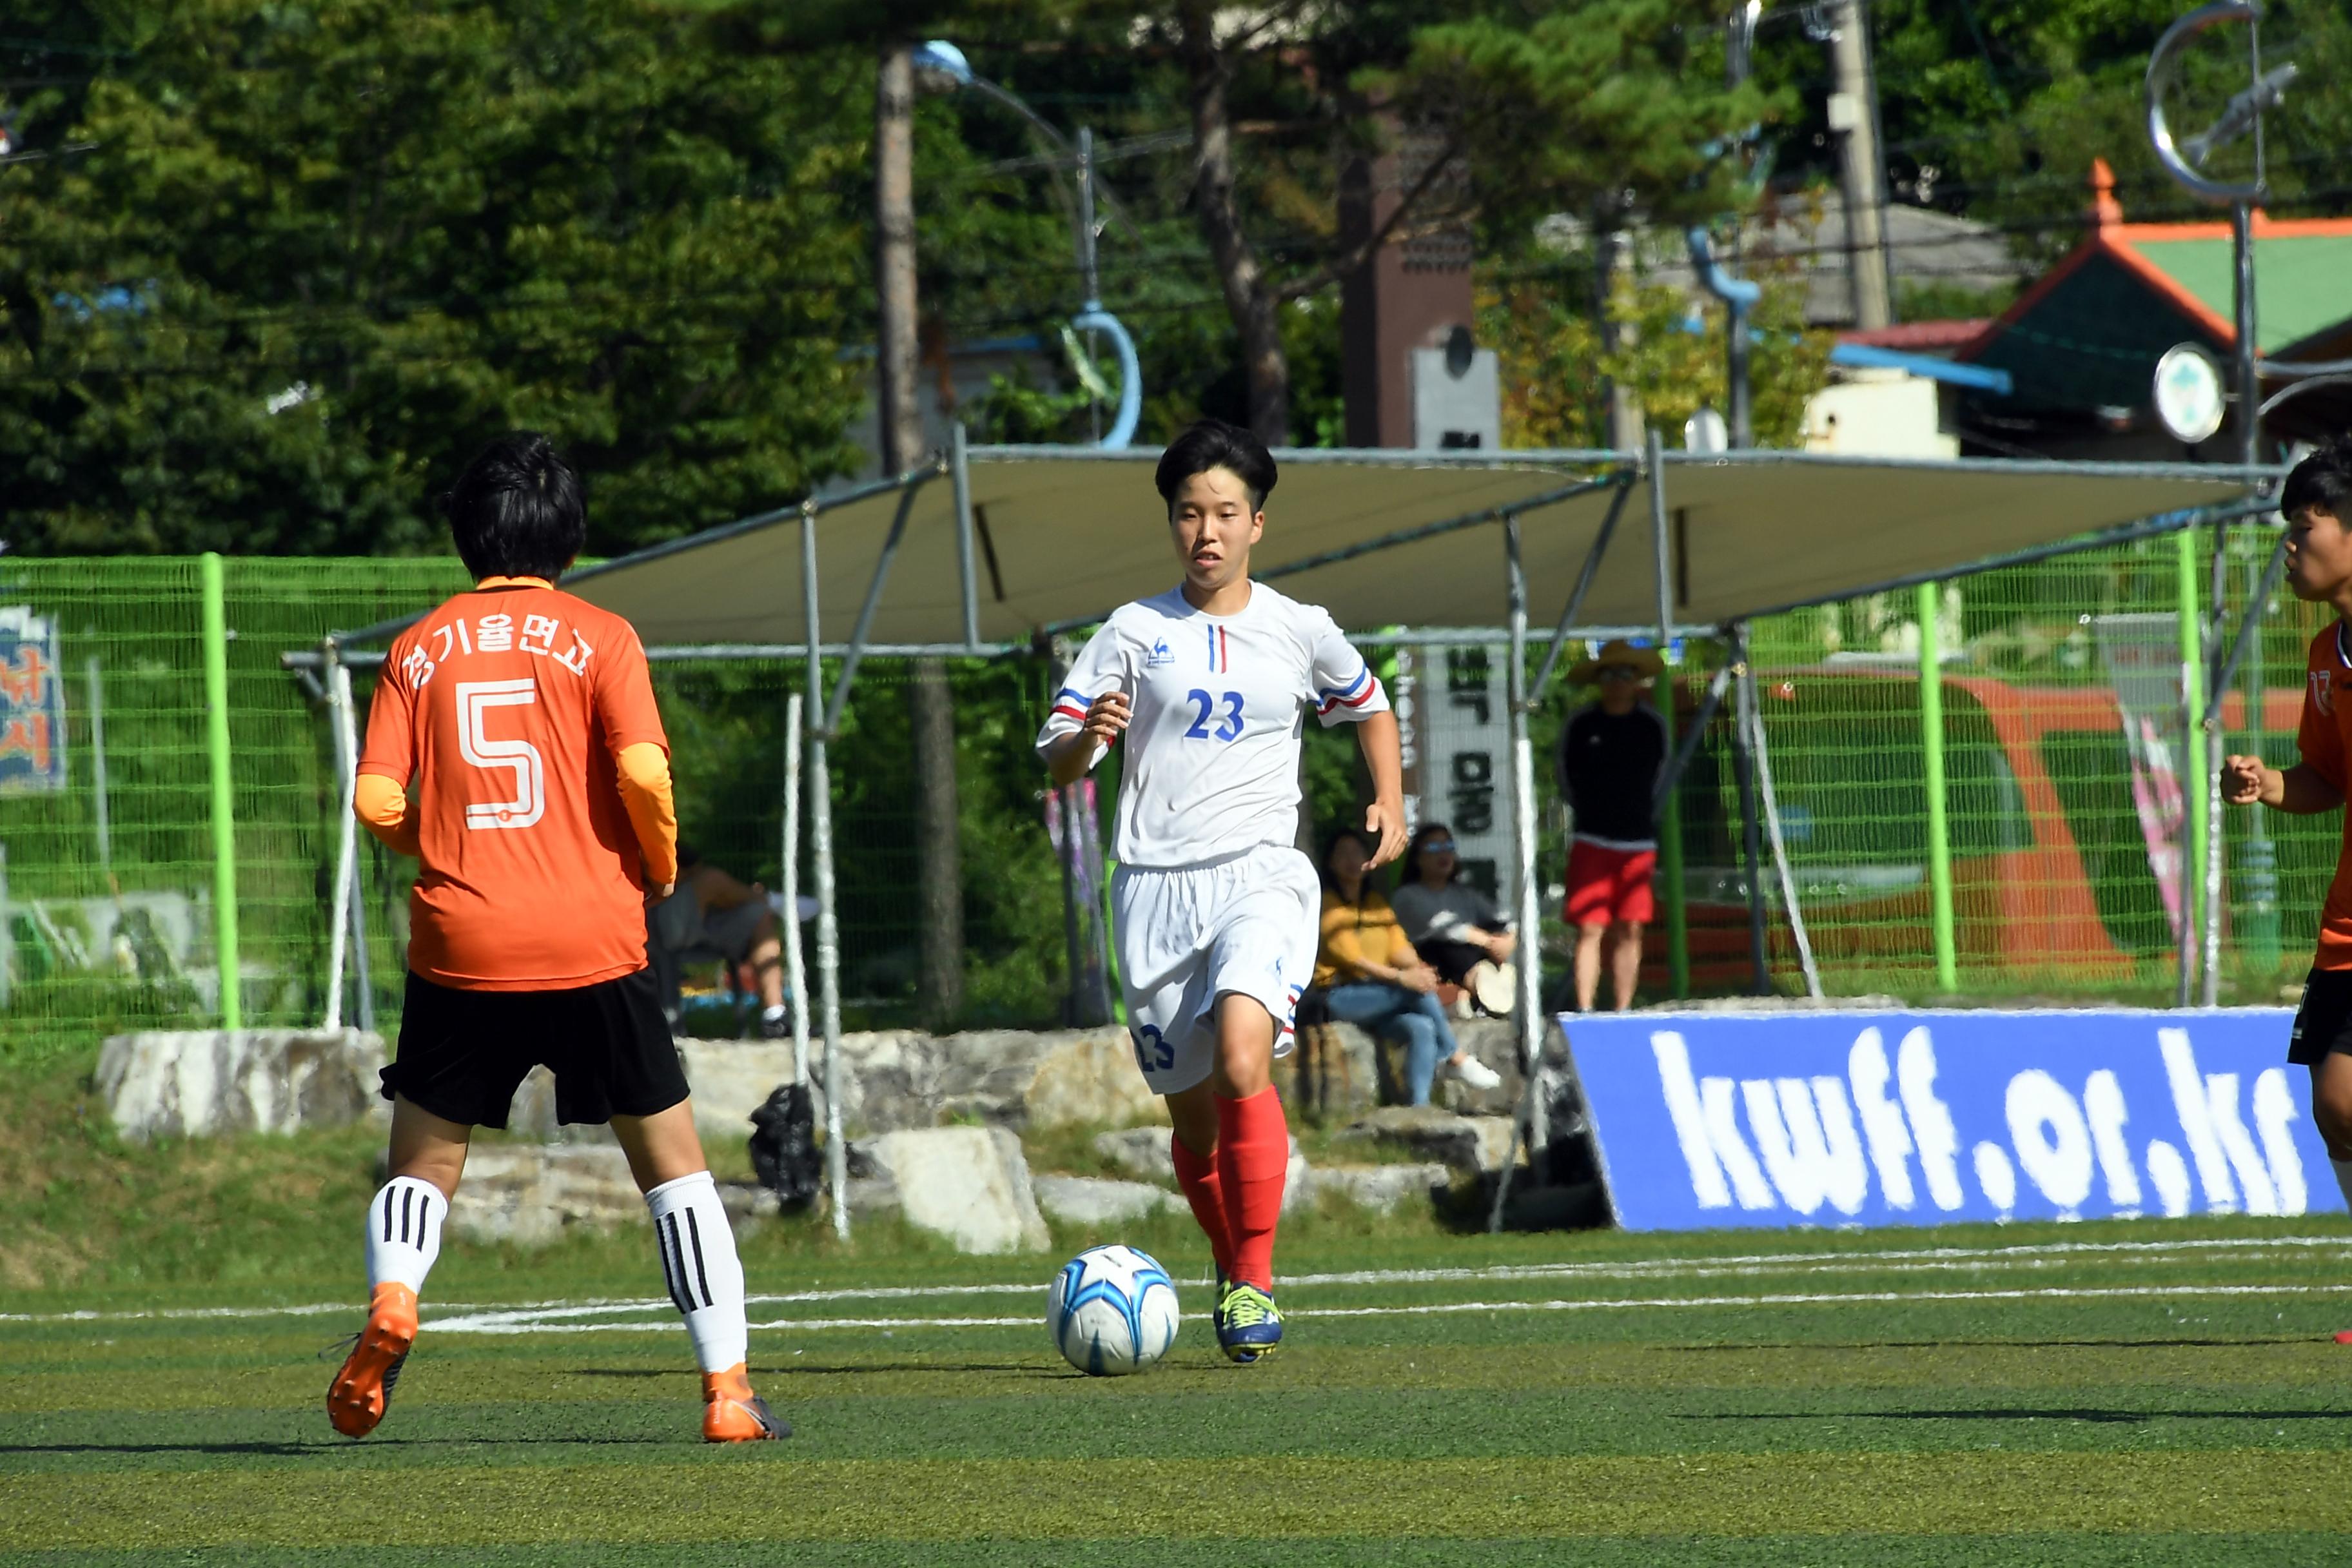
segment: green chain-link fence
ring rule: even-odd
[[[2178,712],[2183,547],[2168,537],[1958,580],[1929,595],[1940,643],[1956,976],[1962,994],[2165,998],[2175,973],[2175,929],[2160,863],[2193,849],[2200,816]],[[15,1055],[126,1026],[207,1026],[220,1017],[201,563],[194,560],[14,561],[0,570],[0,615],[17,605],[53,625],[60,732],[0,728],[0,1049]],[[1767,752],[1801,905],[1830,991],[1924,996],[1938,990],[1919,668],[1920,595],[1907,591],[1793,613],[1751,627]],[[316,679],[281,668],[279,653],[434,603],[465,583],[454,561],[227,560],[222,570],[243,1014],[247,1025],[314,1023],[322,1014],[336,806],[331,736]],[[1066,990],[1060,880],[1029,744],[1051,684],[1043,658],[948,662],[957,722],[968,1020],[1012,1024],[1052,1021]],[[921,1011],[914,745],[905,661],[866,660],[834,756],[845,994],[852,1024],[910,1021]],[[778,885],[785,698],[803,679],[799,661],[658,661],[655,678],[674,743],[683,836],[743,879]],[[2294,818],[2227,810],[2227,994],[2269,1000],[2305,963],[2341,832],[2337,817]],[[1690,990],[1741,990],[1749,975],[1739,815],[1727,704],[1679,788]],[[2292,761],[2305,645],[2326,612],[2279,596],[2225,712],[2224,747]],[[366,1012],[388,1026],[398,1006],[409,866],[362,836],[361,884],[368,934]],[[1328,827],[1357,786],[1343,732],[1318,737],[1308,768],[1318,821]],[[2240,612],[2276,536],[2242,529],[2222,565],[2228,609]],[[1782,898],[1768,875],[1773,983],[1798,984]],[[1540,761],[1542,863],[1557,881],[1567,827]],[[1674,692],[1685,719],[1720,648],[1700,642]],[[1559,690],[1535,720],[1539,759],[1582,692]],[[2184,559],[2200,605],[2210,595],[2210,535],[2197,536]],[[1663,920],[1645,989],[1670,986]],[[1106,776],[1101,822],[1107,831],[1116,782]],[[362,724],[373,676],[355,680]]]

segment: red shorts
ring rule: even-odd
[[[1650,922],[1654,913],[1652,880],[1656,857],[1654,849],[1618,849],[1580,839],[1573,840],[1565,877],[1564,920],[1573,927],[1617,922]]]

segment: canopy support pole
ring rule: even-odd
[[[827,727],[819,721],[823,707],[815,506],[804,502],[801,520],[803,594],[806,639],[805,678],[807,710],[811,833],[815,893],[818,902],[816,942],[824,1061],[828,1183],[835,1234],[845,1241],[849,1236],[846,1149],[842,1131],[839,952]],[[846,698],[845,670],[841,696]],[[880,565],[887,566],[887,550]]]
[[[1654,425],[1647,431],[1646,452],[1655,582],[1658,637],[1657,652],[1663,660],[1673,635],[1673,595],[1664,479],[1664,466],[1662,437]]]
[[[1717,710],[1734,675],[1734,665],[1728,661],[1716,672],[1654,795],[1654,810],[1660,810],[1674,793]]]
[[[932,474],[911,475],[901,491],[899,503],[877,560],[848,644],[829,706],[824,710],[823,729],[827,737],[837,735],[855,674],[866,652],[869,634],[889,570],[902,541],[914,501],[922,485]],[[804,571],[811,574],[807,594],[813,605],[814,593],[814,561],[804,548]],[[812,628],[809,644],[812,660],[815,658],[815,632]]]
[[[1758,792],[1747,715],[1753,701],[1753,674],[1749,660],[1746,622],[1737,621],[1731,624],[1733,673],[1738,684],[1733,757],[1742,812],[1743,863],[1748,917],[1752,994],[1760,996],[1771,994],[1768,936],[1763,891]]]
[[[355,873],[356,846],[354,728],[350,718],[351,688],[349,671],[340,663],[336,641],[331,637],[321,642],[321,657],[326,668],[326,687],[336,773],[338,812],[336,863],[333,879],[326,1000],[322,1028],[331,1034],[343,1027],[343,985],[346,967],[349,922],[347,916]]]
[[[810,1083],[809,1064],[810,1024],[803,948],[799,910],[799,850],[805,701],[802,694],[794,691],[787,696],[780,878],[783,946],[793,1016],[794,1082],[804,1089]]]
[[[1541,1005],[1541,931],[1538,901],[1534,773],[1528,719],[1531,703],[1526,672],[1527,594],[1518,516],[1507,513],[1504,519],[1509,618],[1509,648],[1505,679],[1512,760],[1512,792],[1517,927],[1522,935],[1517,955],[1515,1018],[1525,1087],[1509,1148],[1497,1177],[1487,1229],[1499,1231],[1523,1136],[1532,1174],[1549,1140],[1546,1124],[1545,1063],[1546,1024]]]
[[[2207,795],[2203,906],[2202,910],[2201,1004],[2209,1008],[2219,1005],[2221,930],[2225,899],[2225,835],[2220,774],[2223,752],[2219,708],[2228,687],[2217,679],[2209,687],[2209,699],[2202,719],[2206,767],[2200,786]],[[2209,675],[2218,678],[2222,658],[2222,641],[2227,616],[2228,522],[2216,523],[2204,652]]]
[[[2206,770],[2200,685],[2203,678],[2205,621],[2199,608],[2194,529],[2180,532],[2176,539],[2179,640],[2181,678],[2180,712],[2184,727],[2181,785],[2186,819],[2183,849],[2177,876],[2177,900],[2179,915],[2175,1005],[2184,1008],[2190,1005],[2198,963],[2203,951],[2197,915],[2210,823],[2207,815],[2210,798],[2201,778]]]
[[[1809,996],[1822,999],[1823,991],[1804,921],[1780,824],[1769,759],[1769,747],[1761,717],[1759,694],[1752,668],[1744,688],[1747,698],[1747,719],[1751,733],[1750,743],[1759,795],[1775,868]]]
[[[1570,636],[1601,565],[1633,489],[1629,478],[1622,480],[1598,531],[1528,694],[1529,710],[1541,705]]]
[[[967,427],[960,419],[951,426],[949,457],[957,528],[957,552],[962,610],[962,626],[966,649],[974,654],[980,653],[978,595],[975,563],[975,531],[970,478]]]

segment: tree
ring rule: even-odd
[[[1701,65],[1715,47],[1706,7],[1682,0],[1565,0],[1532,16],[1521,6],[1304,0],[1237,13],[1205,0],[1181,0],[1156,20],[1156,32],[1172,42],[1184,72],[1194,166],[1192,204],[1240,342],[1253,427],[1271,444],[1290,437],[1289,369],[1278,318],[1281,306],[1318,293],[1360,267],[1382,245],[1421,228],[1473,222],[1515,244],[1531,220],[1559,211],[1712,212],[1728,201],[1728,175],[1708,148],[1767,110],[1769,100],[1753,89],[1727,89]],[[1265,219],[1306,191],[1327,192],[1342,162],[1394,145],[1405,127],[1428,139],[1429,147],[1400,182],[1395,205],[1367,233],[1349,236],[1321,225],[1309,243],[1268,244]],[[1247,169],[1236,133],[1245,99],[1311,123],[1320,133],[1317,152],[1281,158],[1272,171]],[[1255,184],[1286,183],[1287,204],[1251,190]]]
[[[752,56],[713,47],[704,23],[638,0],[476,0],[425,10],[380,0],[332,0],[305,7],[212,0],[126,6],[76,46],[88,79],[26,103],[19,135],[46,159],[0,169],[0,457],[8,543],[28,551],[381,552],[433,547],[440,533],[427,503],[489,431],[520,425],[549,430],[590,478],[592,552],[614,552],[772,505],[848,468],[856,378],[839,354],[861,295],[860,227],[842,215],[833,189],[862,152],[867,96],[851,61]]]
[[[2000,225],[2025,256],[2053,260],[2080,238],[2091,158],[2104,156],[2115,169],[2127,214],[2144,221],[2200,219],[2214,213],[2172,182],[2156,162],[2144,131],[2144,80],[2150,53],[2164,29],[2189,6],[2182,0],[1973,0],[1960,6],[1927,0],[1877,0],[1870,6],[1889,186],[1896,197]],[[2274,213],[2352,211],[2352,193],[2339,173],[2352,141],[2352,100],[2335,87],[2352,68],[2352,15],[2339,0],[2266,0],[2261,33],[2266,65],[2292,58],[2302,71],[2283,106],[2265,114],[2266,167]],[[1781,178],[1802,180],[1826,173],[1824,53],[1790,8],[1769,16],[1759,39],[1758,71],[1797,106],[1776,137]],[[2242,31],[2227,26],[2192,47],[2178,119],[2192,132],[2245,84]],[[2215,172],[2237,178],[2249,166],[2250,140],[2216,154]]]

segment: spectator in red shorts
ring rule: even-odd
[[[1664,668],[1657,652],[1618,639],[1570,670],[1570,683],[1598,686],[1598,699],[1571,715],[1563,731],[1557,766],[1561,793],[1573,816],[1573,840],[1566,872],[1565,921],[1577,931],[1575,981],[1579,1010],[1594,1008],[1604,959],[1612,977],[1615,1009],[1629,1009],[1637,985],[1643,927],[1653,917],[1652,877],[1657,857],[1654,796],[1673,746],[1666,721],[1642,698]]]

